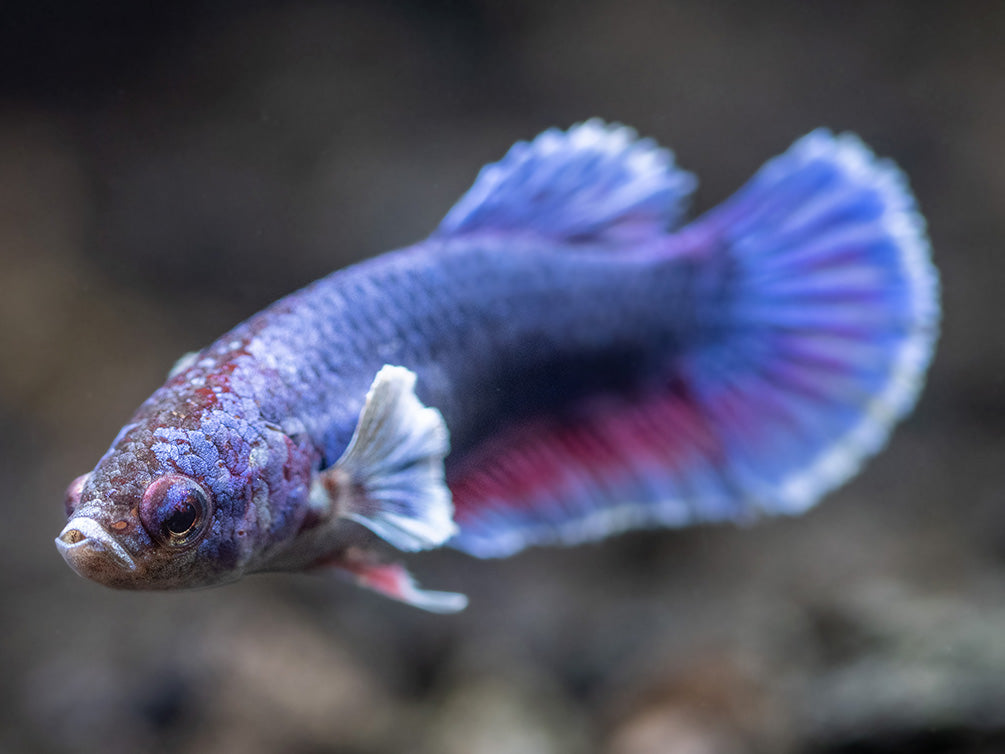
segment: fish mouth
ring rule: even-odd
[[[119,542],[103,527],[94,519],[84,516],[76,516],[69,521],[55,541],[57,548],[70,567],[79,574],[90,578],[94,577],[95,567],[110,562],[129,571],[135,571],[137,566],[133,558]]]

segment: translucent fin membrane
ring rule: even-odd
[[[357,521],[401,551],[416,551],[440,546],[456,532],[450,494],[444,480],[443,459],[449,451],[448,431],[438,410],[424,406],[414,394],[416,375],[404,367],[385,365],[375,376],[350,445],[335,465],[318,476],[311,491],[312,503],[323,510],[329,503],[341,506],[337,515]]]

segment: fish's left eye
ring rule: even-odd
[[[166,475],[156,480],[147,488],[140,506],[140,517],[144,526],[152,537],[163,544],[173,547],[186,547],[195,543],[205,531],[211,514],[211,497],[202,486],[190,478],[179,475]]]

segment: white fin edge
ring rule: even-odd
[[[790,155],[806,163],[819,159],[829,160],[840,168],[852,184],[875,190],[881,197],[886,210],[876,223],[899,249],[902,274],[908,284],[911,328],[898,347],[886,383],[863,408],[861,420],[806,468],[793,472],[779,484],[779,498],[785,506],[785,512],[799,514],[813,506],[819,498],[857,473],[865,460],[883,447],[897,422],[910,412],[919,397],[938,337],[940,315],[938,274],[931,260],[931,251],[925,230],[925,220],[919,212],[905,175],[893,161],[877,157],[855,134],[845,133],[836,136],[825,129],[817,129],[798,140],[779,160]]]

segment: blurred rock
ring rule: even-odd
[[[219,616],[194,649],[198,656],[199,673],[205,684],[201,726],[185,751],[244,754],[374,749],[388,738],[397,710],[386,691],[335,637],[325,635],[312,626],[308,616],[300,616],[281,606],[257,604]]]
[[[804,692],[792,701],[799,705],[799,717],[809,740],[835,744],[919,738],[944,732],[969,731],[988,734],[1005,733],[1005,594],[998,585],[977,593],[972,601],[956,595],[921,595],[888,582],[849,596],[829,609],[841,611],[842,632],[862,638],[826,667],[806,678]]]
[[[577,754],[589,750],[589,731],[580,715],[555,681],[540,670],[511,663],[501,664],[496,657],[496,669],[491,672],[480,672],[451,679],[442,699],[424,711],[429,715],[423,726],[428,729],[421,751],[430,754]]]
[[[647,689],[641,698],[631,703],[611,732],[604,754],[751,754],[759,752],[781,754],[791,750],[791,716],[782,703],[781,690],[770,676],[772,669],[757,667],[752,658],[739,656],[734,650],[690,658],[680,667],[666,670],[661,684]]]

